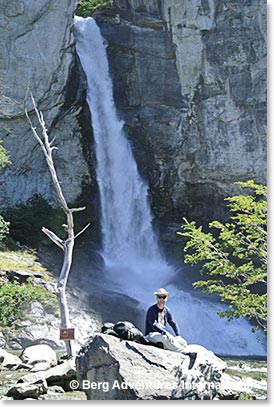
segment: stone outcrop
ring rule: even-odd
[[[55,349],[64,349],[65,345],[63,341],[59,339],[60,331],[60,318],[46,310],[40,302],[36,301],[31,304],[31,308],[27,317],[23,320],[18,322],[12,327],[6,327],[2,329],[3,338],[6,347],[15,350],[22,350],[30,346],[37,345],[49,346]],[[83,293],[77,290],[68,289],[67,295],[71,310],[71,323],[76,327],[75,332],[75,343],[76,349],[79,349],[94,332],[98,330],[102,323],[99,314],[90,308],[85,301]]]
[[[31,302],[28,308],[15,321],[11,320],[7,326],[1,328],[0,337],[0,349],[3,348],[14,350],[23,350],[33,345],[37,345],[45,347],[49,346],[56,350],[65,348],[65,342],[59,339],[60,335],[60,320],[58,302],[46,301],[36,296],[36,300]],[[29,254],[25,255],[19,252],[1,252],[1,260],[3,260],[0,269],[0,284],[9,285],[12,281],[22,285],[29,279],[32,286],[36,291],[36,287],[41,288],[44,298],[49,298],[52,293],[56,293],[56,284],[55,275],[49,270],[60,270],[62,267],[50,251],[51,261],[46,269],[41,265],[47,263],[45,261]],[[79,349],[94,332],[99,330],[102,324],[102,317],[99,311],[101,307],[101,303],[96,298],[97,310],[89,307],[89,300],[83,291],[83,287],[87,284],[87,278],[83,283],[80,289],[80,279],[78,275],[74,277],[70,275],[70,282],[71,286],[67,288],[67,298],[70,310],[71,323],[75,328],[75,343],[76,349]],[[37,361],[41,360],[42,352],[37,352],[38,356],[30,352],[29,356],[31,359],[37,356]],[[74,286],[78,284],[78,288]]]
[[[85,88],[79,86],[79,79],[82,75],[76,68],[73,31],[73,16],[76,5],[76,0],[10,0],[3,0],[0,5],[1,44],[0,49],[0,81],[1,85],[0,108],[0,137],[3,141],[12,162],[5,170],[0,169],[0,182],[1,186],[0,201],[1,207],[13,206],[19,202],[25,202],[35,194],[39,194],[54,203],[55,197],[49,172],[44,157],[31,132],[25,117],[23,103],[28,88],[32,91],[39,108],[43,112],[47,127],[51,138],[56,137],[55,145],[59,148],[56,160],[57,171],[66,197],[69,202],[73,201],[80,195],[86,183],[90,183],[90,174],[83,150],[83,140],[80,132],[81,110],[80,102]],[[33,109],[29,100],[28,105],[29,112],[32,116]]]
[[[108,399],[121,400],[128,399],[132,400],[175,399],[195,400],[220,398],[221,377],[226,367],[225,363],[211,352],[199,345],[188,345],[182,353],[173,352],[160,349],[153,346],[143,345],[134,342],[126,341],[104,334],[94,336],[92,341],[81,349],[76,360],[77,375],[80,385],[86,393],[88,399],[104,400]]]
[[[19,368],[22,364],[22,360],[18,357],[16,355],[12,355],[12,354],[3,349],[0,349],[0,366],[5,368],[14,369]]]
[[[57,365],[57,360],[55,351],[49,346],[44,344],[40,344],[42,345],[36,345],[28,347],[24,349],[20,356],[21,360],[25,363],[33,366],[42,362],[46,363],[48,366],[48,368],[52,367],[56,365]]]
[[[111,73],[113,78],[115,99],[126,126],[140,170],[149,182],[154,213],[171,235],[181,222],[182,215],[205,220],[224,216],[224,206],[223,197],[238,191],[233,182],[252,178],[259,182],[266,182],[266,3],[262,0],[256,2],[201,0],[188,1],[128,0],[115,0],[117,7],[98,14],[96,18],[107,41]]]
[[[45,380],[37,380],[35,383],[31,384],[17,384],[8,390],[7,397],[11,397],[15,400],[21,400],[29,398],[33,399],[37,399],[42,395],[46,393],[48,388],[46,383]]]
[[[48,386],[53,386],[57,385],[61,387],[66,391],[71,390],[70,383],[71,381],[76,379],[76,375],[75,362],[72,360],[68,360],[58,365],[53,367],[45,371],[41,371],[27,374],[23,376],[18,380],[17,384],[34,384],[38,382],[36,381],[42,380],[46,382]]]
[[[32,366],[24,363],[21,359],[0,349],[0,400],[7,400],[35,399],[44,400],[80,400],[88,398],[99,399],[196,399],[232,400],[247,399],[265,399],[267,390],[266,375],[266,363],[261,365],[256,362],[245,362],[233,361],[237,365],[232,365],[230,360],[228,369],[225,373],[226,363],[205,348],[198,345],[189,345],[184,349],[184,353],[177,353],[118,339],[108,335],[101,334],[95,336],[80,349],[77,360],[77,373],[74,360],[67,360],[65,355],[60,358],[57,366],[50,368],[48,362],[46,370],[42,369],[35,372],[31,369],[30,373],[26,373]],[[35,368],[41,367],[42,363],[36,363]]]
[[[50,347],[43,345],[39,345],[26,348],[19,358],[0,348],[0,366],[1,378],[0,399],[12,399],[16,400],[31,399],[54,399],[54,395],[58,393],[61,394],[67,391],[71,391],[73,387],[69,386],[71,381],[75,381],[76,377],[75,361],[70,359],[62,360],[62,357],[58,361],[58,365],[53,365],[57,363],[55,352]],[[30,374],[25,372],[30,369]],[[47,361],[39,363],[39,360]],[[38,353],[40,351],[40,360]]]

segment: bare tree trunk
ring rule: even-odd
[[[25,102],[25,114],[29,122],[32,132],[39,143],[45,156],[46,160],[58,198],[62,208],[66,215],[67,223],[64,227],[67,232],[67,239],[65,240],[60,239],[55,233],[43,227],[42,230],[52,241],[64,251],[64,256],[62,268],[58,279],[57,288],[57,292],[61,317],[61,328],[70,328],[69,312],[66,295],[66,287],[69,274],[71,268],[74,244],[76,238],[85,231],[90,224],[86,225],[75,237],[74,230],[74,226],[73,213],[77,211],[81,211],[85,209],[85,207],[79,208],[69,208],[64,197],[56,172],[52,155],[52,151],[58,147],[52,146],[53,140],[49,142],[47,131],[42,113],[38,111],[35,101],[32,94],[30,94],[35,113],[37,117],[42,130],[42,137],[40,137],[28,114],[26,103],[27,96]],[[74,343],[69,339],[66,343],[67,356],[73,357],[75,356]]]

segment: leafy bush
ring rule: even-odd
[[[108,6],[106,5],[112,6],[113,4],[113,0],[83,0],[85,1],[81,1],[76,11],[76,15],[86,18],[87,17],[92,16],[95,10],[102,6]]]
[[[5,168],[7,164],[9,164],[12,162],[9,159],[6,149],[2,146],[2,140],[0,140],[0,167]]]
[[[226,311],[218,312],[220,317],[225,317],[229,320],[243,316],[256,321],[257,325],[266,331],[267,319],[267,294],[266,290],[267,278],[267,203],[266,198],[268,189],[264,186],[256,184],[251,180],[246,182],[238,182],[237,184],[251,192],[246,195],[238,195],[227,198],[229,208],[232,214],[230,223],[223,224],[218,221],[214,221],[209,224],[209,228],[213,230],[213,233],[206,233],[193,222],[189,222],[184,218],[185,223],[182,227],[183,231],[177,233],[188,238],[184,249],[186,253],[185,258],[186,263],[194,264],[201,263],[201,272],[214,278],[193,283],[195,288],[203,287],[203,291],[212,294],[219,296],[222,301],[229,305]]]
[[[0,214],[0,246],[1,244],[1,243],[5,236],[8,234],[9,230],[9,222],[6,222],[2,216]]]
[[[58,307],[57,296],[42,287],[33,286],[29,279],[28,282],[20,285],[18,282],[12,282],[5,284],[0,287],[0,327],[12,326],[16,320],[21,320],[26,317],[31,307],[31,303],[38,300],[45,308],[48,312],[56,313]]]

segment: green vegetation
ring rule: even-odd
[[[0,167],[4,168],[9,164],[12,162],[10,161],[6,150],[2,145],[2,140],[0,140]]]
[[[112,6],[113,4],[113,0],[83,0],[85,1],[81,1],[76,11],[76,15],[86,18],[87,17],[92,16],[95,10],[102,6]]]
[[[34,286],[30,276],[25,283],[20,284],[16,281],[10,281],[10,272],[18,270],[30,273],[41,273],[44,281],[54,281],[52,277],[48,274],[46,270],[38,261],[34,253],[27,251],[14,251],[6,250],[0,253],[0,327],[12,326],[16,322],[25,318],[29,312],[32,302],[39,301],[47,311],[56,315],[58,312],[58,305],[57,296],[41,286]]]
[[[62,209],[54,207],[39,194],[35,194],[25,203],[19,203],[16,207],[6,210],[4,214],[5,220],[10,223],[9,230],[9,237],[15,242],[19,241],[23,245],[27,245],[28,247],[37,248],[42,241],[48,241],[48,239],[42,231],[42,226],[51,230],[63,239],[66,239],[66,232],[62,225],[66,223],[66,217]],[[89,214],[85,213],[77,213],[77,223],[75,227],[75,233],[78,233],[87,223],[87,217],[91,223],[95,223],[95,220],[89,212]],[[85,206],[85,202],[80,198],[74,202],[69,203],[69,207]]]
[[[57,306],[57,299],[54,294],[41,287],[33,285],[29,279],[26,283],[20,284],[16,282],[10,282],[0,287],[0,327],[12,326],[15,321],[24,319],[27,315],[31,307],[31,303],[38,300],[44,307],[48,311],[53,313],[56,312]]]
[[[27,250],[21,251],[22,250],[13,251],[5,249],[1,251],[0,264],[0,284],[1,282],[1,276],[5,276],[5,273],[16,270],[18,270],[30,273],[38,272],[42,274],[44,280],[54,281],[54,279],[50,277],[46,270],[38,261],[35,255],[34,251]]]
[[[34,194],[26,203],[19,204],[14,208],[9,209],[5,213],[5,219],[10,222],[10,236],[14,241],[18,241],[22,244],[26,245],[30,247],[35,247],[44,239],[44,235],[42,231],[43,226],[52,230],[57,230],[60,235],[65,235],[61,226],[65,221],[65,216],[62,209],[53,207],[42,197],[38,194]]]
[[[1,248],[2,242],[6,235],[8,234],[9,230],[9,222],[6,222],[0,213],[0,250]]]
[[[9,231],[9,222],[5,221],[1,214],[0,215],[0,248],[1,250],[3,240],[8,233]],[[6,149],[2,146],[2,140],[0,140],[0,167],[4,168],[9,164],[11,163],[7,154],[7,153]]]
[[[237,182],[239,186],[249,191],[248,195],[238,195],[226,198],[231,214],[231,222],[224,224],[218,221],[214,221],[209,224],[209,229],[213,229],[213,233],[206,233],[202,230],[202,226],[198,227],[195,222],[189,222],[184,218],[183,231],[177,233],[189,239],[184,247],[185,254],[185,262],[192,264],[202,263],[200,272],[213,277],[213,279],[198,281],[193,284],[196,289],[202,287],[204,292],[219,296],[222,302],[228,305],[227,310],[218,312],[219,317],[225,317],[229,319],[244,317],[254,320],[257,326],[267,330],[267,295],[266,291],[267,277],[267,204],[266,200],[267,190],[265,186],[256,184],[251,180],[246,182]]]

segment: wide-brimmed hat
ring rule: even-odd
[[[164,295],[168,296],[169,294],[170,293],[163,288],[159,288],[158,290],[154,292],[154,295]]]

